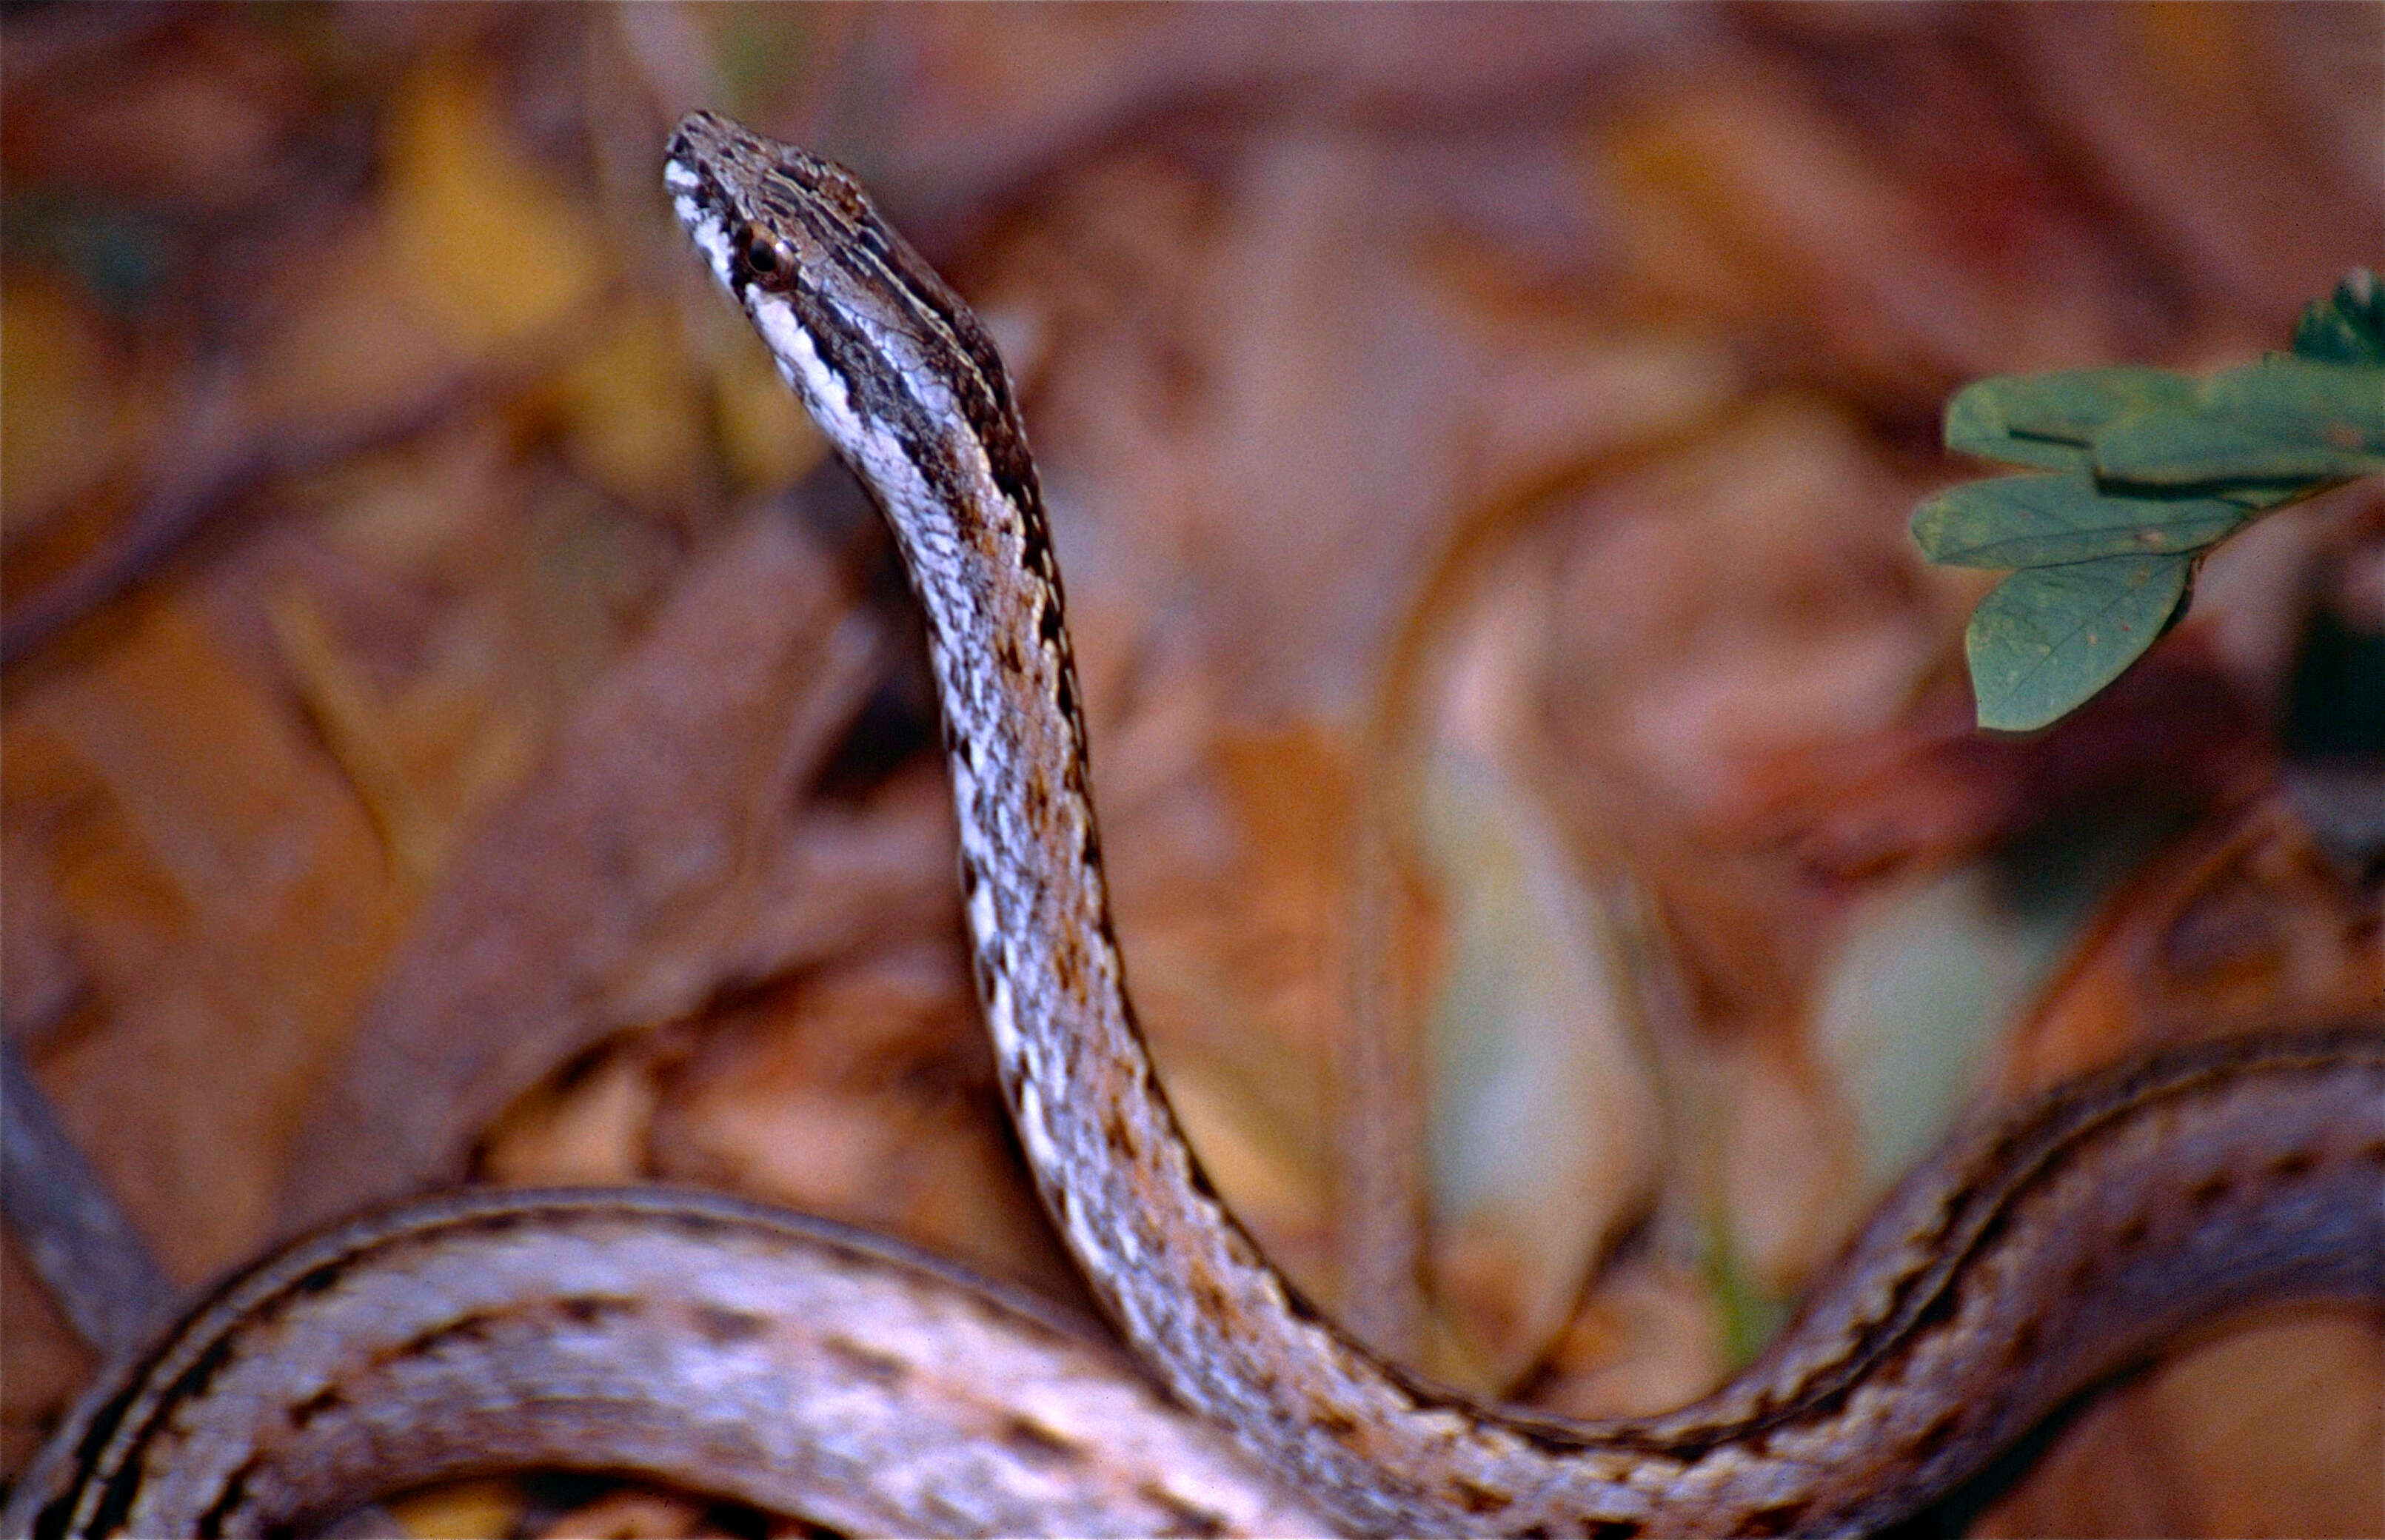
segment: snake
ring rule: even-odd
[[[1115,1335],[876,1235],[720,1195],[661,1188],[465,1192],[407,1201],[303,1238],[221,1282],[93,1386],[11,1492],[0,1534],[40,1536],[277,1534],[319,1529],[372,1497],[459,1473],[547,1465],[631,1474],[856,1534],[1491,1534],[1524,1536],[1838,1535],[1879,1532],[1961,1490],[2066,1407],[2195,1324],[2253,1301],[2385,1300],[2385,1016],[2169,1047],[2081,1077],[2019,1107],[1971,1115],[1888,1196],[1775,1342],[1720,1389],[1675,1412],[1583,1421],[1467,1398],[1383,1360],[1340,1330],[1278,1272],[1208,1182],[1178,1125],[1136,1023],[1109,907],[1061,582],[1015,388],[983,325],[837,164],[699,111],[668,138],[663,184],[680,222],[833,447],[882,509],[924,613],[958,826],[959,879],[977,992],[1017,1139],[1046,1208]]]

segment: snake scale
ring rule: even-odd
[[[8,1535],[237,1534],[304,1532],[381,1493],[473,1470],[546,1464],[633,1473],[859,1533],[1270,1534],[1342,1532],[1592,1536],[1838,1534],[1876,1531],[1955,1488],[2082,1390],[2216,1311],[2259,1298],[2385,1298],[2385,1022],[2189,1046],[2104,1071],[1960,1131],[1892,1195],[1779,1341],[1718,1392],[1669,1415],[1587,1424],[1477,1404],[1416,1380],[1356,1346],[1289,1287],[1208,1186],[1179,1131],[1135,1025],[1109,915],[1059,578],[1013,388],[980,323],[835,165],[697,112],[670,139],[664,182],[681,222],[827,435],[886,513],[925,611],[949,755],[977,986],[1019,1140],[1054,1221],[1140,1370],[1079,1326],[880,1239],[724,1197],[654,1189],[473,1193],[403,1205],[303,1240],[219,1285],[157,1343],[113,1368],[18,1485],[2,1525]]]

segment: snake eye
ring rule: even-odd
[[[736,250],[742,264],[755,280],[767,285],[783,285],[792,281],[797,267],[796,256],[788,243],[758,222],[749,221],[741,228],[736,236]]]

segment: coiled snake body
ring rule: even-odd
[[[1879,1527],[1950,1490],[2072,1395],[2190,1322],[2254,1297],[2385,1297],[2385,1032],[2376,1024],[2190,1048],[2102,1074],[1959,1134],[1899,1188],[1779,1343],[1720,1392],[1668,1416],[1585,1425],[1477,1405],[1411,1380],[1348,1341],[1289,1289],[1207,1186],[1178,1130],[1136,1030],[1111,929],[1058,576],[1012,386],[981,326],[838,167],[699,112],[670,141],[665,182],[681,219],[821,426],[886,512],[923,604],[945,720],[978,985],[1018,1135],[1050,1212],[1123,1339],[1174,1405],[1110,1355],[1037,1310],[871,1237],[727,1199],[660,1191],[476,1194],[405,1206],[303,1242],[224,1284],[154,1349],[111,1374],[18,1487],[6,1534],[249,1534],[317,1524],[376,1492],[492,1465],[554,1464],[633,1472],[865,1532],[1493,1533],[1594,1535],[1847,1534]]]

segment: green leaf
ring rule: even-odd
[[[2005,422],[2014,433],[2081,444],[2091,444],[2097,432],[2118,419],[2149,409],[2192,407],[2200,394],[2195,381],[2176,372],[2141,366],[2061,371],[2008,380],[1999,398]]]
[[[2280,355],[2263,364],[2221,373],[2206,386],[2199,410],[2159,409],[2120,419],[2098,436],[2093,446],[2097,472],[2107,479],[2154,485],[2180,486],[2234,481],[2329,481],[2385,470],[2385,369],[2315,362]]]
[[[1983,728],[2025,732],[2046,726],[2107,685],[2157,638],[2186,595],[2192,558],[2180,555],[2117,557],[2015,572],[1985,598],[1974,612],[1966,637],[1979,723]]]
[[[2084,444],[2014,437],[2003,416],[2000,387],[2014,382],[2014,376],[1979,382],[1960,392],[1947,406],[1944,421],[1944,444],[1949,450],[2001,462],[2045,470],[2087,472],[2092,458]]]
[[[2380,292],[2375,273],[2363,269],[2348,274],[2329,299],[2315,302],[2305,309],[2296,328],[2292,348],[2298,357],[2325,362],[2385,366],[2385,292]]]
[[[2210,544],[2230,532],[2248,519],[2248,509],[2236,501],[2206,496],[2120,495],[2100,491],[2082,475],[2016,475],[1961,484],[1919,506],[1913,517],[1910,532],[1928,558],[1941,564],[1992,568],[2037,568],[2118,556],[2184,552]]]
[[[1998,377],[1977,382],[1957,394],[1947,409],[1945,436],[1948,447],[1984,457],[2050,470],[2081,470],[2086,462],[2079,448],[2089,444],[2101,428],[2129,414],[2166,407],[2189,407],[2198,399],[2195,382],[2168,370],[2129,367],[2054,372],[2043,375]]]
[[[2348,480],[2385,470],[2385,445],[2359,423],[2344,418],[2294,421],[2282,417],[2208,413],[2154,413],[2123,421],[2098,438],[2094,453],[2096,473],[2108,480],[2154,487],[2209,486],[2229,482],[2317,482]]]
[[[2385,367],[2336,365],[2282,357],[2259,366],[2223,372],[2211,382],[2205,392],[2206,404],[2215,412],[2254,419],[2341,450],[2385,454]]]
[[[2356,270],[2300,318],[2291,352],[2200,383],[2169,371],[2148,369],[2092,369],[1982,381],[1959,393],[1946,409],[1948,448],[2055,474],[2010,477],[1948,490],[1916,510],[1911,532],[1930,559],[1943,564],[2017,568],[1975,611],[1967,641],[1981,726],[2026,732],[2052,721],[2110,682],[2181,612],[2196,552],[2268,510],[2344,481],[2385,471],[2385,297],[2373,272]]]

